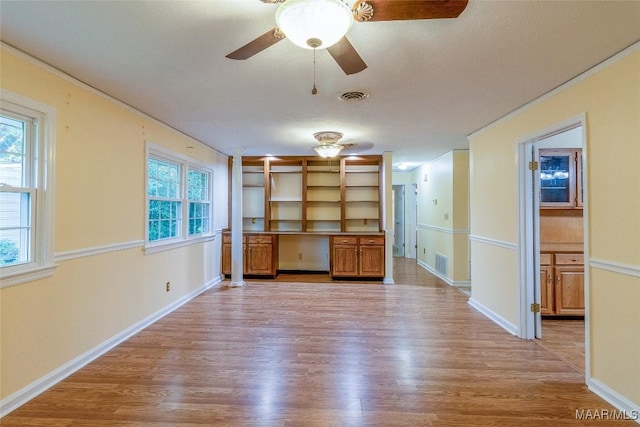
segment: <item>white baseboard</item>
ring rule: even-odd
[[[626,417],[624,419],[629,419],[634,421],[640,425],[640,405],[635,404],[596,379],[591,378],[587,383],[589,389],[616,408],[620,413],[615,415]],[[598,410],[602,411],[602,408],[589,408],[594,411]]]
[[[0,419],[11,412],[93,361],[129,338],[188,302],[200,294],[220,283],[224,276],[217,276],[210,281],[158,311],[145,318],[70,361],[0,401]]]
[[[516,325],[513,324],[504,318],[482,304],[472,298],[469,298],[468,303],[477,310],[484,315],[507,331],[513,335],[517,336],[518,329]]]
[[[426,270],[451,286],[458,287],[471,287],[471,281],[455,281],[448,277],[443,275],[437,271],[427,264],[420,260],[417,260],[417,264]]]

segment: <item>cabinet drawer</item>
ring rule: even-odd
[[[248,243],[251,244],[271,244],[273,241],[273,236],[269,235],[249,235],[248,237],[247,235]]]
[[[561,265],[584,265],[584,254],[555,254],[555,263]]]
[[[541,253],[540,256],[540,265],[550,265],[552,264],[551,259],[551,254],[547,253]]]
[[[231,244],[232,238],[231,234],[223,234],[222,241],[224,243]],[[246,243],[246,236],[243,235],[242,241],[244,242],[242,243]]]
[[[358,238],[353,236],[333,236],[332,239],[332,244],[337,245],[345,244],[350,245],[356,245],[358,241]]]
[[[359,240],[359,244],[362,245],[376,245],[374,246],[384,245],[384,237],[380,236],[370,236],[366,237],[360,237]]]

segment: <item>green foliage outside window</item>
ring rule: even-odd
[[[149,157],[147,163],[148,227],[148,238],[150,242],[159,240],[177,238],[185,232],[190,236],[209,233],[210,229],[210,213],[211,207],[209,190],[210,173],[203,171],[189,168],[186,176],[182,178],[182,164],[157,157]],[[183,203],[187,203],[186,212],[187,229],[183,231]],[[186,199],[181,189],[183,178],[187,179],[186,192]]]
[[[0,164],[22,164],[24,157],[24,123],[5,116],[0,116]],[[6,184],[10,184],[9,183],[2,181]]]
[[[25,168],[24,163],[26,159],[25,146],[26,126],[24,121],[19,120],[3,115],[0,118],[0,184],[18,188],[28,184],[28,179],[25,175]],[[3,233],[11,234],[24,228],[28,225],[23,223],[23,209],[30,209],[29,195],[4,188],[4,190],[0,196],[0,227]],[[20,240],[1,238],[0,243],[0,266],[9,266],[25,260],[20,260]],[[22,204],[23,197],[26,197],[26,206]]]
[[[2,239],[4,240],[0,240],[0,266],[10,265],[15,263],[19,258],[19,249],[17,245],[13,242],[7,239]]]

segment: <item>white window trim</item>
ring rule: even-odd
[[[29,116],[35,116],[38,121],[38,151],[37,156],[39,160],[38,167],[38,189],[36,193],[35,242],[32,248],[33,262],[0,268],[0,289],[52,276],[57,266],[54,262],[54,221],[55,181],[55,161],[56,109],[51,106],[0,88],[0,106],[4,109]]]
[[[213,240],[215,236],[213,229],[213,178],[214,176],[212,168],[201,162],[148,141],[146,141],[146,150],[144,167],[145,191],[144,246],[145,254],[151,254],[209,241]],[[149,215],[148,178],[148,159],[153,156],[163,158],[181,165],[181,180],[180,197],[182,201],[182,219],[181,232],[179,237],[150,242],[148,221]],[[189,235],[188,230],[188,210],[189,204],[187,187],[188,185],[188,172],[190,168],[196,170],[208,173],[210,178],[209,187],[209,203],[211,208],[209,218],[209,232],[205,234]]]
[[[189,234],[195,238],[205,235],[211,234],[212,221],[211,216],[213,211],[212,206],[213,206],[212,197],[212,185],[213,174],[211,170],[200,166],[195,162],[193,162],[188,165],[187,176],[192,171],[207,175],[207,189],[206,187],[207,198],[203,200],[193,199],[189,199],[188,188],[189,185],[187,181],[187,189],[186,200],[189,205],[187,207],[187,212],[190,212],[190,203],[206,204],[209,208],[208,217],[209,221],[208,228],[208,232],[205,233]],[[187,214],[187,221],[191,221],[191,218]],[[190,224],[187,224],[187,232],[189,232]]]

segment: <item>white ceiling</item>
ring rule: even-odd
[[[229,155],[241,147],[244,155],[313,155],[314,131],[333,130],[344,133],[343,142],[359,144],[349,152],[370,155],[392,150],[394,163],[408,162],[412,168],[455,148],[467,148],[467,135],[547,92],[640,40],[640,1],[471,1],[458,19],[355,23],[347,36],[368,66],[365,71],[347,77],[326,51],[317,51],[317,95],[310,94],[313,83],[313,53],[284,40],[245,61],[230,60],[224,56],[275,26],[274,17],[277,7],[257,0],[162,1],[0,1],[0,37],[5,42]],[[368,100],[348,103],[337,98],[341,92],[354,89],[370,92]]]

